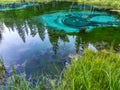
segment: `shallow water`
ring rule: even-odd
[[[86,27],[88,32],[89,31],[90,31],[94,28],[98,27],[115,26],[119,26],[119,19],[114,16],[109,14],[105,12],[100,12],[93,10],[91,12],[91,8],[86,7],[86,9],[82,10],[77,3],[65,2],[53,2],[51,3],[43,3],[36,6],[30,7],[28,7],[24,9],[8,11],[0,12],[0,43],[0,54],[4,60],[5,65],[9,72],[10,72],[10,66],[13,64],[19,73],[24,72],[24,70],[27,75],[32,75],[36,74],[40,75],[46,73],[52,75],[58,74],[62,71],[64,67],[66,62],[70,60],[69,55],[73,54],[81,54],[84,47],[87,47],[87,43],[94,43],[91,41],[84,41],[80,35],[76,34],[69,34],[75,32],[79,32],[80,28],[82,27]],[[84,23],[80,22],[81,19]],[[89,22],[87,19],[89,16]],[[72,20],[76,18],[76,21]],[[76,5],[78,6],[76,9]]]
[[[120,20],[118,19],[117,19],[111,15],[108,14],[103,12],[104,13],[100,12],[93,12],[93,13],[90,11],[75,11],[77,12],[73,11],[69,12],[68,11],[66,12],[62,11],[60,12],[49,14],[41,15],[37,17],[33,18],[34,19],[38,21],[38,22],[44,24],[42,25],[52,27],[57,30],[62,30],[68,33],[75,32],[80,32],[80,30],[83,26],[84,27],[86,28],[86,32],[88,32],[92,30],[93,28],[107,26],[119,26],[120,24]]]

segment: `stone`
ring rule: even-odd
[[[80,28],[80,33],[86,33],[86,29],[87,28],[84,27]]]

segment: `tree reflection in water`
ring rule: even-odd
[[[3,26],[1,22],[0,23],[0,43],[2,39],[2,36]]]
[[[2,39],[2,34],[0,30],[0,43]]]

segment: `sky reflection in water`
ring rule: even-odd
[[[31,32],[29,26],[28,29],[28,33],[25,32],[27,31],[22,31],[21,33],[16,29],[12,30],[12,29],[6,27],[3,23],[4,29],[2,33],[2,40],[0,46],[0,54],[4,60],[5,63],[8,67],[8,69],[10,65],[14,64],[16,68],[20,69],[21,68],[26,70],[26,73],[31,74],[29,73],[34,73],[34,69],[35,70],[38,72],[52,72],[53,74],[52,70],[50,71],[49,69],[51,68],[55,69],[55,65],[59,65],[60,69],[61,67],[61,70],[67,60],[69,60],[68,57],[69,54],[75,54],[76,52],[74,46],[75,41],[75,37],[65,35],[65,39],[64,41],[64,36],[62,37],[58,36],[61,34],[56,32],[54,33],[54,29],[52,33],[48,31],[46,27],[43,27],[44,33],[42,37],[44,37],[44,40],[41,39],[40,36],[39,32],[37,31],[35,35],[31,35],[36,32]],[[37,29],[35,27],[33,31]],[[56,35],[54,38],[55,33]]]

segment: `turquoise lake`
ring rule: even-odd
[[[94,29],[99,28],[114,27],[118,27],[117,30],[120,30],[119,25],[120,27],[120,20],[119,16],[103,11],[98,11],[94,6],[82,5],[77,4],[79,3],[67,2],[50,2],[48,3],[40,3],[35,5],[31,5],[28,7],[24,7],[15,9],[11,9],[1,10],[0,13],[0,55],[3,59],[7,70],[11,73],[11,65],[14,65],[18,73],[25,72],[28,76],[38,74],[38,75],[47,74],[54,75],[58,74],[62,71],[66,64],[66,62],[67,62],[71,61],[70,56],[78,54],[82,54],[84,48],[88,47],[88,43],[89,44],[93,45],[97,49],[104,49],[109,48],[114,39],[117,40],[116,48],[117,48],[119,52],[119,37],[115,38],[112,35],[113,33],[110,34],[111,36],[104,40],[104,39],[99,37],[94,39],[94,35],[89,34]],[[80,31],[82,27],[86,28],[86,33],[88,34],[80,34]],[[99,34],[95,33],[96,37]],[[107,35],[109,35],[109,32],[106,34]],[[104,36],[101,35],[101,37],[106,37]]]

